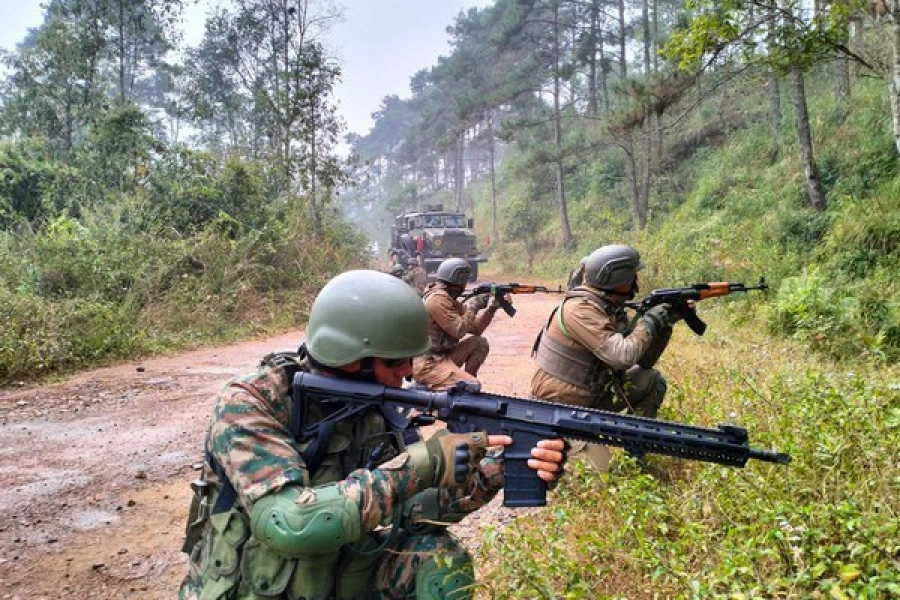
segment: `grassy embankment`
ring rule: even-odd
[[[882,84],[856,87],[854,109],[845,122],[820,117],[813,123],[819,161],[830,204],[822,214],[805,206],[796,148],[789,145],[779,154],[762,118],[753,119],[719,145],[697,151],[660,184],[657,211],[646,233],[622,233],[622,218],[610,208],[621,188],[594,186],[590,195],[573,199],[570,212],[582,235],[576,252],[551,251],[536,261],[532,276],[559,281],[581,255],[602,244],[624,241],[640,248],[650,266],[643,275],[643,291],[707,280],[755,281],[764,274],[773,288],[767,297],[709,300],[700,307],[710,326],[705,338],[695,337],[682,325],[660,364],[671,386],[660,417],[707,426],[731,420],[748,428],[753,446],[777,448],[793,455],[791,466],[752,464],[742,470],[657,457],[654,461],[668,472],[666,480],[643,473],[627,459],[616,460],[608,476],[576,468],[545,510],[491,533],[480,551],[482,598],[891,598],[900,596],[900,367],[900,184]],[[512,267],[524,254],[521,243],[512,241],[493,260]],[[812,115],[833,115],[827,93],[812,97]],[[550,220],[535,237],[559,237]]]

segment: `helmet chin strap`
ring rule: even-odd
[[[370,357],[367,357],[360,360],[360,369],[356,374],[356,380],[368,382],[376,382],[374,368],[374,358]]]
[[[360,370],[355,372],[349,372],[342,369],[321,364],[309,355],[310,364],[317,370],[341,378],[359,381],[372,382],[376,382],[374,368],[374,358],[368,357],[360,359]]]

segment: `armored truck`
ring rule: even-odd
[[[466,219],[465,215],[454,211],[445,211],[442,204],[424,205],[421,211],[404,213],[396,217],[391,229],[391,251],[419,264],[431,278],[443,260],[453,257],[464,258],[470,264],[472,271],[472,281],[476,280],[478,273],[478,265],[488,260],[478,250],[476,237],[472,230],[474,220]]]

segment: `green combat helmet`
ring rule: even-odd
[[[430,345],[427,314],[420,296],[403,281],[383,272],[368,270],[352,270],[337,276],[324,286],[313,303],[307,329],[307,348],[313,359],[322,364],[331,367],[343,366],[364,358],[375,357],[390,359],[412,357],[424,353]]]
[[[467,261],[461,258],[451,258],[443,261],[438,267],[436,274],[436,279],[447,284],[463,286],[468,282],[472,272],[471,267]]]
[[[601,290],[611,290],[633,281],[638,271],[645,267],[637,250],[629,246],[615,244],[601,247],[593,252],[584,259],[584,283]]]
[[[401,264],[397,263],[390,267],[389,273],[395,277],[402,278],[405,273],[404,267]]]

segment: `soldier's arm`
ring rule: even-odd
[[[376,469],[355,471],[342,481],[310,488],[308,470],[285,423],[289,422],[287,403],[262,382],[258,397],[241,388],[229,386],[219,395],[208,447],[237,493],[237,499],[251,518],[251,527],[255,535],[277,551],[291,555],[303,547],[313,547],[324,553],[360,538],[363,533],[391,523],[393,507],[415,494],[433,485],[433,457],[419,447],[416,455],[405,453]]]
[[[568,301],[564,306],[564,323],[571,336],[601,360],[606,365],[615,370],[625,370],[636,364],[645,353],[651,342],[651,334],[645,323],[640,322],[630,334],[624,335],[616,330],[614,320],[586,301],[576,302]]]
[[[458,340],[471,332],[476,318],[476,312],[467,306],[462,314],[458,311],[456,302],[447,294],[436,293],[429,296],[426,301],[426,306],[430,318],[445,332],[452,337]]]

